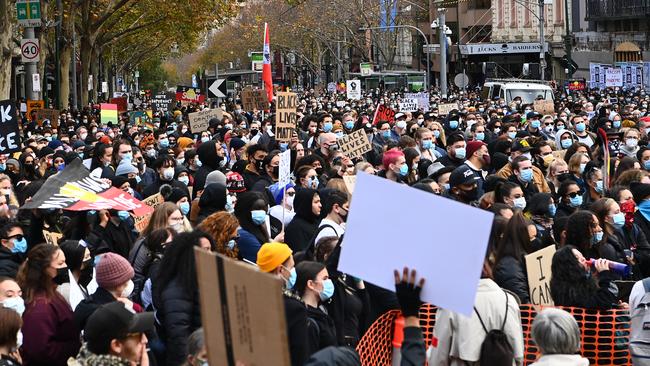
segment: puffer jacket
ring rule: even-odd
[[[528,283],[525,265],[513,257],[508,256],[501,259],[494,269],[494,281],[501,287],[512,292],[519,297],[521,303],[530,303]]]
[[[77,355],[76,359],[68,359],[68,366],[130,366],[131,362],[130,361],[120,357],[112,355],[98,355],[91,352],[87,349],[87,345],[84,344]]]
[[[153,302],[156,309],[157,328],[166,345],[166,365],[173,366],[181,365],[185,361],[187,353],[187,341],[192,332],[201,327],[201,319],[199,297],[198,289],[188,289],[183,287],[175,277],[160,293],[160,297],[155,296],[157,292],[154,287],[154,295]]]

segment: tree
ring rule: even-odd
[[[0,0],[0,99],[2,100],[10,98],[11,78],[12,72],[11,68],[12,62],[12,58],[14,54],[14,50],[16,46],[14,38],[15,20],[15,1],[7,0]]]

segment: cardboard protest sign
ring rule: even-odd
[[[281,280],[275,276],[260,272],[253,266],[227,258],[221,255],[195,248],[195,255],[200,296],[201,313],[209,364],[216,365],[289,365],[290,361],[282,286]]]
[[[353,194],[356,183],[356,175],[344,175],[343,178],[344,182],[349,193],[349,194]]]
[[[45,102],[42,100],[27,100],[27,112],[26,110],[27,115],[30,120],[34,121],[35,117],[34,112],[37,110],[46,108],[45,107]]]
[[[408,267],[417,270],[419,276],[427,278],[421,296],[422,300],[446,309],[471,316],[494,215],[486,211],[365,173],[359,172],[357,176],[354,197],[350,207],[338,270],[389,290],[395,289],[393,270]],[[377,230],[376,223],[368,218],[377,216],[377,197],[382,197],[381,208],[387,212],[409,212],[409,215],[392,215],[390,225]],[[472,230],[467,230],[467,217],[472,217]],[[367,243],[372,243],[373,250],[368,250]],[[404,227],[419,228],[414,230],[403,230]],[[395,250],[396,243],[400,243],[400,250]],[[436,207],[430,211],[424,207]],[[439,233],[432,237],[431,232]]]
[[[621,68],[608,68],[605,72],[605,87],[622,87],[623,85],[623,73]]]
[[[394,119],[396,112],[389,107],[386,106],[382,104],[380,104],[377,108],[375,115],[373,119],[373,125],[376,125],[379,121],[383,121],[394,122]]]
[[[262,110],[268,109],[268,100],[265,91],[260,89],[254,90],[251,88],[244,88],[241,95],[242,106],[243,110],[247,111]]]
[[[102,103],[100,106],[100,115],[102,123],[107,123],[111,122],[114,124],[118,124],[118,107],[116,104]]]
[[[291,171],[290,167],[291,157],[291,150],[287,150],[280,154],[279,176],[278,178],[279,186],[282,187],[286,186],[287,184],[291,182]]]
[[[36,111],[35,116],[38,126],[42,126],[44,120],[49,120],[50,124],[53,128],[57,128],[59,120],[60,112],[55,109],[40,109]]]
[[[191,113],[189,115],[190,127],[191,133],[199,133],[208,129],[210,119],[214,118],[221,119],[223,118],[223,110],[219,108],[213,109],[206,109],[202,111]]]
[[[175,94],[169,93],[159,93],[154,96],[151,100],[151,104],[153,108],[157,111],[168,111],[172,110],[175,105]]]
[[[275,137],[277,141],[284,142],[290,142],[292,134],[295,130],[297,125],[297,117],[296,110],[298,105],[297,94],[289,92],[277,92],[276,115]]]
[[[44,237],[46,241],[46,243],[58,246],[64,234],[53,232],[43,229],[42,232]]]
[[[414,112],[418,110],[418,100],[416,99],[409,99],[405,98],[399,104],[399,108],[400,112]]]
[[[350,158],[353,159],[361,157],[367,152],[372,150],[372,147],[364,130],[360,129],[348,135],[346,135],[338,139],[337,142],[339,146],[339,150],[344,154]]]
[[[18,116],[15,104],[12,100],[0,101],[0,154],[5,154],[20,151],[21,142],[18,121]]]
[[[533,106],[535,111],[543,115],[552,114],[554,113],[555,109],[554,102],[551,100],[535,100]]]
[[[533,305],[553,306],[554,304],[551,295],[550,287],[552,259],[556,251],[555,245],[551,245],[547,247],[532,253],[525,256],[530,298]]]
[[[75,158],[64,170],[49,177],[37,193],[33,196],[31,201],[24,204],[20,209],[61,209],[77,211],[110,209],[132,211],[136,215],[143,215],[153,212],[153,209],[120,189],[113,187],[102,180],[91,176],[89,171],[84,167],[82,161]]]
[[[117,106],[117,111],[121,113],[127,111],[128,109],[128,101],[127,97],[119,97],[115,98],[112,98],[108,101],[112,104],[116,104]]]
[[[149,213],[144,215],[139,216],[135,216],[134,220],[135,224],[135,228],[140,232],[144,230],[148,224],[153,213]],[[159,193],[146,198],[142,202],[154,210],[155,208],[164,202],[163,196]]]
[[[177,86],[176,93],[176,100],[179,101],[189,103],[203,103],[205,100],[205,96],[202,92],[200,88],[196,87],[186,86]]]
[[[418,93],[406,93],[404,94],[404,98],[411,99],[415,99],[417,100],[418,108],[422,110],[424,112],[428,112],[430,109],[430,103],[429,94],[426,92],[420,92]]]
[[[449,103],[445,104],[439,104],[438,107],[438,111],[439,115],[448,115],[451,111],[455,109],[457,110],[458,108],[458,104],[456,103]]]
[[[360,100],[361,98],[361,84],[360,80],[347,80],[346,85],[347,99],[352,100]]]

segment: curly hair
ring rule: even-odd
[[[32,303],[37,294],[45,294],[47,299],[51,299],[59,294],[55,291],[56,286],[52,278],[45,271],[51,266],[54,256],[60,249],[58,246],[51,244],[40,244],[29,251],[27,259],[21,266],[18,272],[16,280],[23,291],[23,295],[26,304]]]
[[[575,246],[582,254],[586,256],[590,255],[592,251],[590,242],[592,235],[592,226],[595,222],[593,212],[581,210],[574,213],[569,217],[566,228],[566,243]]]
[[[578,249],[571,245],[567,245],[557,250],[552,259],[552,275],[550,285],[551,295],[556,306],[580,306],[598,291],[598,287],[595,281],[581,265],[571,250]]]
[[[209,216],[200,223],[197,228],[211,236],[214,240],[216,244],[216,251],[219,253],[232,258],[238,258],[239,250],[237,246],[232,249],[228,248],[227,244],[233,237],[232,233],[236,233],[239,226],[239,222],[235,216],[224,211],[219,211]]]

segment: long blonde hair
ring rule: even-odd
[[[146,237],[152,232],[159,229],[164,229],[169,226],[168,222],[169,218],[176,210],[180,210],[176,204],[169,202],[165,202],[156,207],[151,217],[149,222],[141,234],[141,237]]]

